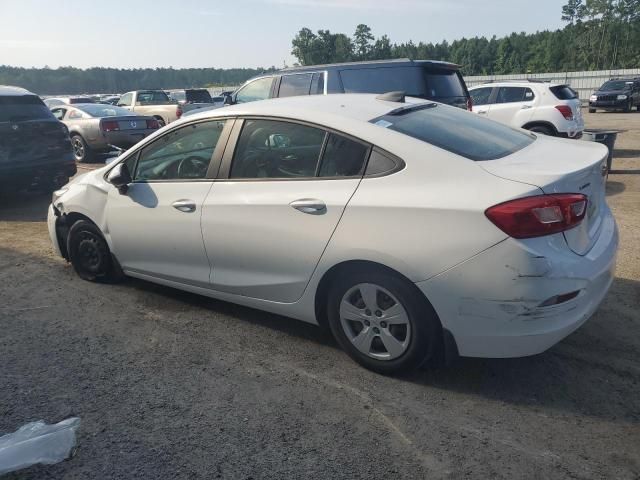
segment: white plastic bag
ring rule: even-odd
[[[0,475],[27,467],[38,463],[49,464],[59,463],[70,456],[76,444],[76,438],[75,433],[80,424],[80,418],[73,417],[52,425],[48,425],[42,420],[26,424],[15,432],[0,437]]]

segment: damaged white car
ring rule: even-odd
[[[412,369],[437,356],[516,357],[541,353],[582,325],[602,302],[612,282],[618,241],[617,227],[605,200],[606,148],[599,144],[550,138],[516,130],[453,107],[432,103],[408,104],[400,94],[296,97],[248,103],[193,115],[162,129],[120,156],[116,162],[84,175],[54,194],[48,221],[52,243],[84,279],[102,281],[131,276],[329,327],[347,354],[366,367],[384,374]]]

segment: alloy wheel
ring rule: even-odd
[[[79,137],[75,136],[72,140],[72,146],[75,158],[79,161],[83,160],[85,156],[85,148],[83,142]]]
[[[361,353],[378,360],[393,360],[403,355],[406,351],[409,345],[411,337],[411,324],[406,310],[398,299],[386,289],[378,285],[370,283],[361,283],[352,287],[344,294],[339,307],[340,323],[347,338]]]

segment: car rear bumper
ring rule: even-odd
[[[115,146],[119,148],[127,149],[138,143],[138,142],[157,131],[157,129],[139,129],[141,130],[129,131],[121,131],[103,132],[102,135],[97,138],[88,140],[89,145],[93,150],[100,151],[109,151],[111,145]]]
[[[4,185],[16,189],[25,188],[34,185],[48,185],[56,182],[56,178],[66,178],[65,182],[72,176],[76,174],[77,170],[75,161],[70,154],[62,159],[57,159],[53,161],[25,162],[21,167],[14,164],[0,167],[0,185]]]
[[[618,242],[617,228],[613,217],[607,208],[599,238],[593,248],[584,256],[576,255],[567,248],[544,248],[545,254],[530,246],[537,242],[526,243],[510,238],[434,278],[416,284],[432,303],[445,329],[451,333],[461,356],[499,358],[530,356],[543,352],[577,329],[591,317],[604,298],[613,280]],[[540,305],[556,296],[579,292],[575,298],[548,306]],[[564,240],[559,233],[555,246],[560,246]]]

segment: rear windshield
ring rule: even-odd
[[[554,86],[550,87],[551,92],[554,94],[557,99],[562,100],[570,100],[578,98],[577,93],[567,85],[562,85],[560,86]]]
[[[201,103],[211,103],[212,101],[211,96],[207,90],[186,90],[186,99],[188,102]]]
[[[25,95],[23,96],[0,96],[0,122],[16,122],[21,121],[50,119],[54,118],[50,110],[47,108],[39,97],[34,95]]]
[[[110,105],[98,104],[94,104],[90,105],[82,105],[75,107],[87,113],[93,117],[105,117],[124,116],[128,116],[135,115],[131,111],[124,108],[119,107]]]
[[[137,102],[142,103],[153,103],[157,104],[162,103],[172,103],[167,95],[167,94],[161,91],[140,91],[137,96]]]
[[[399,132],[475,161],[493,160],[512,154],[531,144],[536,138],[532,135],[528,134],[453,107],[431,103],[400,108],[381,117],[371,120],[371,123]]]
[[[403,91],[409,96],[427,99],[434,99],[452,97],[466,97],[466,92],[456,70],[445,70],[421,67],[378,67],[376,68],[354,69],[341,70],[340,75],[345,93],[382,93],[394,91]]]

